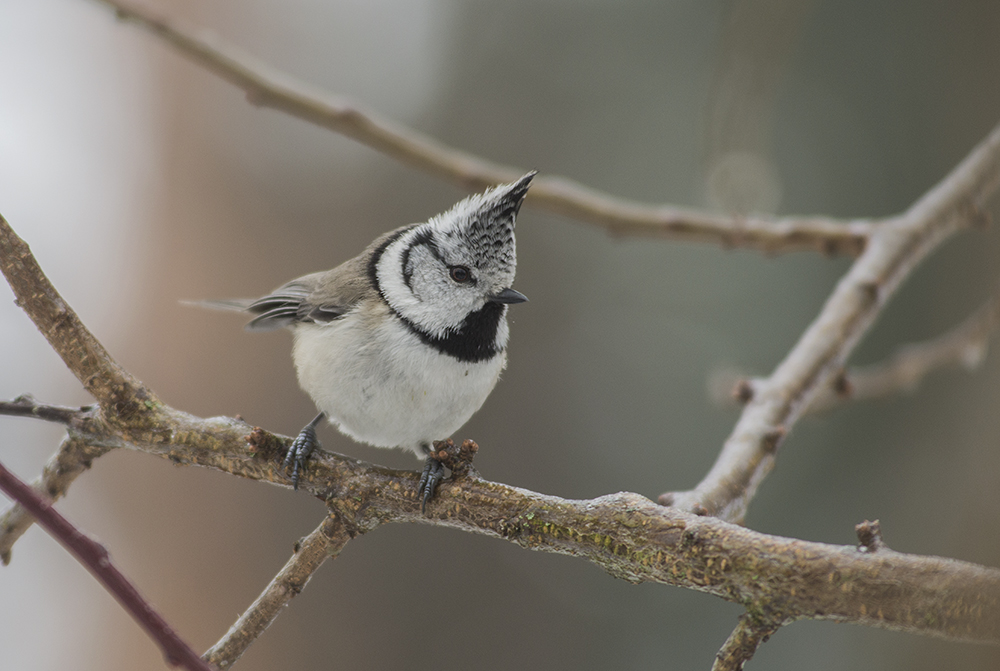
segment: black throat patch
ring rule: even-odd
[[[368,271],[371,280],[382,300],[406,328],[424,343],[439,352],[465,363],[478,363],[491,359],[502,350],[496,346],[496,338],[500,323],[506,313],[506,305],[488,302],[480,309],[467,315],[458,329],[448,331],[442,336],[434,336],[427,333],[411,321],[400,314],[387,300],[378,278],[378,263],[387,248],[409,229],[405,229],[392,236],[381,244],[374,252],[369,262]],[[427,244],[427,240],[417,239],[412,244]],[[404,271],[409,248],[403,254]]]
[[[448,332],[443,336],[432,336],[424,332],[409,320],[403,317],[393,310],[394,314],[407,326],[408,330],[429,346],[444,354],[466,363],[478,363],[491,359],[502,350],[496,346],[496,336],[501,320],[505,317],[506,305],[487,302],[481,309],[468,315],[457,330]]]

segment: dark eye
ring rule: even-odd
[[[472,278],[469,268],[462,266],[452,266],[449,270],[450,278],[457,283],[468,283]]]

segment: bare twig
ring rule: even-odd
[[[31,483],[31,487],[38,493],[54,501],[64,496],[69,486],[78,476],[89,468],[93,460],[107,452],[110,448],[92,445],[80,437],[73,435],[65,438],[57,451],[45,466],[41,476]],[[13,545],[35,521],[28,511],[20,504],[15,502],[0,515],[0,561],[5,565],[9,564]],[[44,415],[34,415],[40,417]]]
[[[825,307],[771,376],[756,383],[750,400],[711,470],[693,491],[663,494],[660,502],[714,515],[733,521],[741,521],[759,484],[773,467],[776,450],[783,437],[821,392],[830,387],[843,368],[846,359],[908,273],[929,253],[967,221],[977,218],[982,203],[1000,183],[1000,126],[996,127],[949,175],[914,204],[905,214],[877,228],[864,252],[834,290]]]
[[[770,637],[779,628],[781,623],[777,621],[760,621],[748,614],[744,614],[740,618],[738,624],[716,656],[712,671],[739,671],[743,669],[746,662],[752,658],[758,647]]]
[[[989,300],[963,321],[945,333],[930,340],[900,346],[890,357],[879,363],[861,367],[852,367],[835,377],[832,385],[820,393],[809,407],[809,412],[824,412],[848,400],[857,401],[886,397],[898,393],[910,393],[916,390],[925,377],[936,370],[956,366],[972,370],[979,366],[985,358],[991,337],[1000,325],[1000,289]],[[708,390],[713,401],[720,405],[738,404],[743,406],[752,399],[762,378],[751,378],[731,370],[723,370],[714,374],[709,381]]]
[[[634,582],[657,582],[704,591],[744,605],[751,612],[781,612],[790,619],[825,618],[958,639],[1000,641],[1000,571],[963,562],[891,552],[862,553],[852,546],[837,546],[787,539],[754,532],[712,517],[700,517],[657,505],[637,494],[620,493],[582,501],[566,500],[468,476],[444,481],[423,515],[417,493],[418,473],[388,469],[338,455],[319,453],[310,464],[299,487],[323,500],[358,534],[386,523],[405,522],[444,526],[506,539],[526,548],[587,558],[617,577]],[[175,428],[174,439],[149,443],[141,440],[121,446],[170,457],[174,462],[194,464],[287,486],[290,482],[273,457],[292,440],[258,431],[254,451],[248,450],[238,424],[217,419],[200,420],[165,407],[164,420]]]
[[[4,415],[16,417],[30,417],[71,426],[80,421],[85,412],[92,410],[92,405],[78,408],[40,404],[29,394],[24,394],[10,401],[0,401],[0,415]]]
[[[40,269],[27,244],[17,236],[0,214],[0,269],[14,292],[16,305],[21,306],[74,374],[102,407],[74,409],[35,403],[28,395],[0,405],[0,414],[35,417],[66,424],[71,434],[47,465],[42,477],[32,484],[39,490],[55,499],[63,495],[71,482],[90,465],[91,460],[111,448],[98,441],[81,439],[93,430],[100,432],[104,422],[102,409],[107,408],[114,421],[136,421],[160,404],[153,394],[112,359],[103,346],[82,323],[77,315],[65,302]],[[23,508],[15,504],[0,517],[0,560],[5,564],[10,561],[12,544],[32,525],[32,519]]]
[[[914,391],[926,375],[937,369],[953,366],[960,366],[971,369],[979,365],[985,357],[990,338],[1000,323],[1000,290],[974,313],[951,330],[931,340],[902,346],[886,361],[869,366],[851,369],[844,374],[841,383],[819,395],[810,407],[810,411],[825,411],[847,399],[864,400],[883,397],[897,393]]]
[[[23,309],[71,371],[101,406],[74,409],[35,403],[31,397],[26,395],[0,405],[0,414],[35,417],[66,424],[71,435],[46,467],[46,473],[32,484],[54,498],[62,496],[75,477],[89,466],[92,459],[107,451],[111,446],[93,438],[92,434],[106,431],[105,418],[110,417],[113,421],[136,422],[153,413],[160,403],[153,393],[117,364],[51,284],[38,265],[28,246],[0,214],[0,269],[14,292],[16,304]],[[16,505],[4,513],[0,523],[0,561],[9,562],[12,545],[33,522],[23,509]]]
[[[14,292],[17,304],[24,310],[87,390],[102,406],[113,408],[115,416],[130,417],[158,404],[158,400],[133,377],[113,360],[99,341],[85,328],[77,315],[65,302],[40,269],[27,244],[16,235],[4,218],[0,214],[0,268]]]
[[[221,670],[230,668],[277,617],[285,606],[301,592],[313,574],[328,558],[336,556],[352,537],[344,525],[335,515],[328,515],[318,528],[297,543],[294,554],[257,599],[237,621],[224,637],[203,655],[204,659]]]
[[[114,566],[106,549],[74,526],[52,507],[52,501],[45,499],[0,464],[0,488],[17,501],[52,535],[63,545],[94,575],[159,646],[170,666],[181,666],[192,671],[212,671],[212,667],[201,659],[172,629],[142,596],[131,582]]]
[[[497,164],[451,147],[397,123],[361,109],[351,103],[298,82],[205,33],[184,28],[131,3],[118,0],[98,0],[116,11],[119,18],[143,27],[207,69],[245,91],[251,103],[279,110],[346,136],[402,162],[474,190],[514,180],[526,170]],[[535,177],[527,201],[547,210],[603,227],[616,234],[662,237],[667,239],[715,243],[728,247],[744,247],[773,252],[809,249],[829,254],[859,255],[875,225],[865,220],[845,221],[813,216],[775,219],[724,216],[688,208],[642,204],[610,196],[563,177]]]
[[[874,553],[887,548],[882,537],[881,529],[879,520],[871,521],[866,520],[856,525],[855,530],[859,540],[859,551],[869,552]]]

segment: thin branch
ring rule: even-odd
[[[819,396],[810,407],[810,412],[824,411],[846,400],[865,400],[884,397],[901,392],[909,393],[915,390],[926,375],[937,369],[956,366],[972,369],[980,365],[985,357],[990,338],[1000,324],[1000,290],[974,313],[951,330],[931,340],[902,346],[884,362],[850,370],[831,388]]]
[[[497,164],[446,145],[430,137],[360,108],[347,101],[317,90],[271,68],[203,31],[188,30],[143,8],[118,0],[97,0],[113,9],[121,20],[137,24],[171,45],[196,63],[245,91],[249,100],[255,105],[276,109],[348,137],[411,166],[449,180],[466,189],[476,190],[515,179],[526,170]],[[714,243],[729,247],[745,247],[770,252],[814,250],[829,254],[859,255],[875,225],[871,221],[844,221],[815,216],[774,219],[724,216],[688,208],[637,203],[611,196],[562,177],[540,176],[533,181],[528,202],[555,213],[598,225],[616,234],[659,237],[668,239]]]
[[[312,575],[329,558],[337,556],[352,536],[336,516],[331,514],[326,517],[319,527],[298,542],[293,555],[264,591],[237,621],[224,637],[204,654],[203,658],[221,671],[230,668],[277,617],[285,606],[304,589]]]
[[[0,214],[0,268],[15,294],[15,303],[25,311],[88,392],[103,406],[114,408],[116,416],[129,417],[155,405],[159,401],[133,377],[113,360],[100,342],[85,328],[77,315],[62,298],[40,269],[27,244],[15,234],[5,219]]]
[[[31,486],[34,491],[54,501],[64,496],[69,486],[80,474],[89,469],[93,460],[107,452],[110,448],[92,445],[79,436],[71,435],[64,439],[59,449],[46,464],[40,477],[33,481]],[[35,521],[29,512],[19,503],[15,502],[0,515],[0,561],[4,566],[10,563],[13,544],[26,532]],[[42,418],[43,414],[34,416]]]
[[[846,360],[900,284],[921,260],[965,223],[978,217],[983,203],[1000,181],[1000,126],[996,127],[949,175],[914,204],[905,214],[877,228],[863,253],[839,283],[823,309],[772,375],[754,385],[754,393],[709,473],[693,491],[661,495],[661,503],[740,522],[759,485],[774,466],[776,450],[789,430],[822,392],[830,387],[843,369]]]
[[[777,631],[781,624],[770,621],[762,622],[747,614],[740,616],[738,624],[716,656],[712,671],[741,671],[744,667],[745,663],[751,659],[760,645],[768,640],[770,636]]]
[[[192,671],[212,671],[212,667],[201,659],[172,629],[166,622],[141,595],[132,583],[114,566],[106,549],[74,526],[52,507],[52,501],[45,499],[9,471],[0,462],[0,488],[27,509],[45,529],[63,545],[95,576],[158,645],[162,650],[167,662],[172,666],[181,666]]]
[[[24,394],[10,401],[0,401],[0,415],[4,415],[16,417],[30,417],[71,426],[81,421],[82,414],[92,410],[92,406],[76,407],[59,406],[40,404],[29,394]]]
[[[902,345],[884,361],[866,366],[850,368],[834,378],[832,385],[820,393],[809,407],[809,412],[825,412],[846,401],[859,401],[881,398],[900,393],[911,393],[916,390],[925,377],[936,370],[952,367],[960,367],[970,370],[977,368],[985,359],[990,339],[1000,325],[1000,289],[989,300],[963,321],[948,331],[930,340]],[[752,378],[733,370],[721,370],[711,376],[707,389],[712,400],[719,405],[747,404],[754,396],[762,378]]]

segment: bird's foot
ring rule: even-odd
[[[433,496],[438,485],[443,480],[446,467],[452,471],[452,478],[458,480],[467,477],[479,477],[472,464],[479,447],[473,440],[465,440],[460,446],[456,446],[453,440],[449,439],[444,441],[434,441],[432,448],[424,447],[428,455],[418,486],[418,495],[421,500],[421,513],[425,512],[426,504]]]
[[[444,478],[445,468],[442,462],[432,455],[427,457],[425,463],[418,486],[418,496],[421,500],[421,513],[425,512],[427,502],[433,495],[437,487]]]
[[[315,427],[325,416],[321,413],[302,429],[289,448],[283,461],[282,468],[286,470],[291,466],[292,470],[290,477],[293,485],[293,489],[297,490],[300,476],[304,472],[307,460],[312,453],[320,444],[316,434]]]

